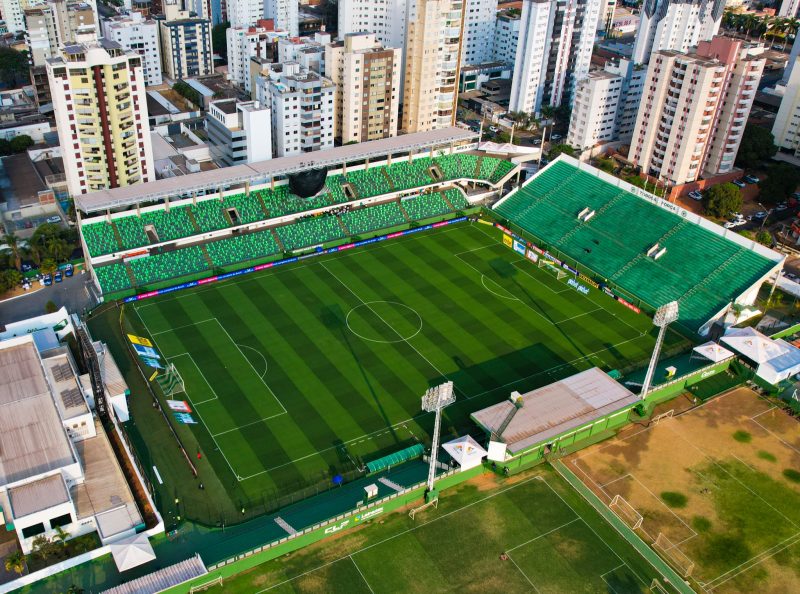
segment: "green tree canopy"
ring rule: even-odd
[[[755,168],[775,155],[777,151],[777,147],[774,143],[774,136],[768,129],[748,123],[744,131],[736,160],[737,165],[744,168]]]
[[[216,25],[212,28],[212,50],[225,60],[227,60],[227,44],[226,31],[230,26],[230,22],[224,22]]]
[[[575,153],[575,149],[569,145],[564,143],[552,145],[548,154],[548,159],[553,160],[559,155],[563,153],[569,156],[573,156]]]
[[[776,163],[770,168],[766,177],[759,182],[760,193],[759,198],[763,201],[772,204],[787,200],[800,184],[800,168],[787,163]]]
[[[714,217],[723,218],[728,217],[730,213],[740,211],[742,204],[742,197],[738,187],[731,183],[724,183],[713,186],[704,192],[703,199],[704,206],[707,214]]]
[[[23,152],[35,143],[29,135],[19,135],[10,140],[10,146],[11,150],[15,153],[19,153]]]
[[[27,51],[17,51],[8,47],[0,47],[0,82],[12,87],[16,87],[25,84],[29,84],[29,64]]]

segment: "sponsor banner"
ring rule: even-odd
[[[127,334],[128,337],[131,343],[141,345],[147,347],[151,347],[154,345],[148,339],[130,334]]]
[[[590,278],[585,275],[579,272],[578,276],[582,281],[596,289],[599,288],[599,284]]]
[[[324,533],[327,534],[333,534],[343,529],[350,524],[350,520],[344,520],[337,524],[329,526],[330,527],[325,528]]]
[[[166,400],[168,406],[171,410],[179,412],[187,413],[191,413],[192,411],[189,405],[186,401]]]
[[[526,257],[530,260],[535,263],[538,262],[539,258],[538,254],[535,251],[531,250],[527,250],[526,255]]]
[[[615,295],[615,299],[622,304],[633,311],[638,314],[642,312],[639,308],[618,295]]]
[[[503,244],[507,246],[508,247],[513,247],[513,241],[514,241],[510,235],[504,235],[503,238]]]
[[[567,264],[563,262],[561,264],[562,268],[566,269],[574,275],[576,276],[578,275],[578,271]]]
[[[142,361],[149,367],[159,370],[164,368],[164,367],[159,360],[147,357],[142,357]]]
[[[562,263],[560,260],[548,252],[546,250],[543,254],[545,258],[551,261],[555,266],[560,267]]]
[[[525,255],[526,251],[526,247],[525,244],[520,242],[514,239],[513,244],[513,250],[518,253]]]
[[[181,413],[175,412],[177,413],[173,413],[177,421],[183,424],[198,424],[191,415],[186,413]]]
[[[584,285],[580,284],[575,278],[571,278],[567,280],[567,284],[575,289],[579,292],[585,295],[589,295],[589,288]]]
[[[531,248],[537,253],[541,255],[545,254],[544,250],[533,244],[531,244]]]
[[[343,246],[339,246],[327,249],[318,249],[300,257],[296,256],[222,274],[184,283],[161,289],[124,298],[122,302],[126,303],[143,300],[148,298],[215,282],[275,267],[293,263],[303,259],[337,252],[344,248],[358,247],[379,242],[390,239],[466,221],[469,217],[464,216],[437,223],[426,225],[364,240]]]
[[[379,507],[355,516],[354,520],[356,523],[365,521],[383,513],[384,509],[383,507]]]
[[[496,227],[508,235],[512,235],[513,234],[512,231],[499,224],[497,224]]]
[[[137,344],[133,344],[134,349],[140,357],[144,357],[157,359],[161,358],[157,351],[151,347],[144,346]]]
[[[478,223],[486,225],[492,226],[495,224],[491,221],[480,218],[478,218],[477,221]]]
[[[126,262],[140,258],[149,256],[149,250],[145,249],[127,254],[123,257],[123,261]]]

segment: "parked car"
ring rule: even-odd
[[[533,146],[537,146],[541,145],[542,141],[542,139],[540,138],[534,138],[532,142]]]
[[[782,202],[778,204],[777,204],[775,208],[775,210],[779,212],[784,211],[788,209],[788,205],[786,202]]]
[[[49,216],[46,220],[47,223],[56,224],[61,222],[61,217],[57,215]]]
[[[555,133],[551,135],[551,140],[556,141],[560,140],[562,139],[562,135]]]
[[[784,275],[787,279],[792,281],[795,282],[800,282],[800,277],[792,273],[785,273]]]
[[[741,179],[737,179],[732,181],[733,184],[741,188],[742,188],[746,187],[746,183]]]
[[[489,130],[494,133],[495,133],[499,132],[499,128],[497,126],[491,125],[493,126],[489,126]]]
[[[72,277],[74,273],[74,268],[72,264],[67,264],[64,268],[64,273],[66,277]]]
[[[21,269],[23,273],[32,270],[32,266],[30,264],[22,263],[21,268]]]
[[[745,224],[747,222],[746,221],[736,219],[738,220],[729,221],[725,222],[723,226],[726,229],[732,229],[740,226]]]
[[[759,220],[764,219],[769,215],[769,211],[762,211],[764,210],[756,212],[753,216],[754,218]]]
[[[699,191],[692,191],[688,193],[688,197],[694,200],[698,201],[702,200],[702,193]]]
[[[62,272],[61,271],[57,271],[54,276],[54,279],[56,283],[58,283],[62,282],[63,278]]]
[[[751,175],[747,175],[742,179],[747,183],[752,184],[756,184],[760,182],[760,180],[757,176]]]
[[[49,286],[53,284],[53,281],[51,275],[48,274],[43,277],[43,281],[45,286]]]

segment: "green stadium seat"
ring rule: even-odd
[[[254,192],[249,195],[243,194],[238,194],[230,196],[226,196],[223,200],[223,206],[226,210],[232,208],[236,210],[241,224],[248,224],[266,219],[267,216],[262,207],[259,199],[257,193]]]
[[[163,281],[182,276],[201,272],[208,269],[208,264],[199,246],[192,246],[143,258],[134,259],[129,262],[138,286]]]
[[[198,226],[201,232],[207,232],[219,230],[230,226],[228,221],[223,214],[222,202],[216,198],[199,201],[190,207],[191,211]]]
[[[148,225],[153,226],[160,242],[170,241],[190,236],[198,232],[191,220],[189,207],[182,206],[180,207],[172,207],[169,211],[162,209],[143,212],[140,218],[143,229]]]
[[[134,215],[111,219],[117,229],[122,243],[122,249],[131,249],[148,245],[150,242],[146,233],[141,219]]]
[[[206,250],[214,265],[220,267],[277,254],[280,249],[271,231],[267,230],[247,234],[235,235],[225,239],[211,242],[205,245]]]
[[[94,267],[94,272],[100,284],[103,293],[111,293],[124,290],[131,288],[130,280],[126,270],[124,263],[115,262],[107,265]]]
[[[290,250],[316,245],[344,237],[344,232],[335,216],[326,215],[308,218],[292,224],[281,226],[275,229],[285,249]]]
[[[97,223],[86,224],[81,226],[82,233],[89,252],[92,257],[113,253],[119,250],[120,246],[116,238],[112,225],[107,222],[95,222]]]
[[[452,210],[439,192],[424,194],[402,200],[401,204],[411,220],[421,220],[427,218],[431,218],[452,212]]]
[[[383,229],[403,224],[407,222],[397,202],[388,203],[350,211],[341,215],[341,219],[352,235]]]

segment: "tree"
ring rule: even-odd
[[[226,30],[230,27],[230,23],[226,21],[217,25],[212,28],[212,50],[216,52],[222,58],[227,61],[227,43]]]
[[[319,7],[322,13],[322,18],[325,25],[326,31],[338,31],[338,0],[327,0]]]
[[[73,584],[67,589],[67,594],[84,594],[85,590],[82,588],[74,584]]]
[[[0,292],[4,292],[12,289],[18,286],[22,282],[23,276],[17,269],[8,269],[0,272]]]
[[[731,183],[724,183],[713,186],[706,191],[703,196],[703,201],[706,213],[711,216],[720,218],[724,218],[730,215],[730,213],[740,211],[742,204],[742,197],[738,187]]]
[[[574,148],[567,144],[558,144],[556,145],[552,145],[548,154],[548,159],[551,160],[555,159],[557,156],[563,153],[569,156],[573,156],[575,152]]]
[[[756,235],[756,241],[764,245],[769,246],[773,245],[773,238],[770,232],[766,230],[760,230]]]
[[[62,549],[66,547],[66,542],[70,536],[69,532],[65,530],[60,526],[56,526],[55,531],[54,542],[59,545]],[[52,303],[51,301],[47,303]]]
[[[25,571],[25,556],[21,551],[17,550],[7,555],[4,563],[6,572],[14,572],[20,575]]]
[[[55,273],[57,269],[57,265],[55,261],[50,258],[46,258],[41,262],[40,269],[41,273],[46,275],[49,274],[51,275]]]
[[[3,236],[0,242],[5,245],[5,251],[10,263],[14,268],[19,269],[21,268],[21,263],[23,252],[22,246],[18,237],[12,233]]]
[[[45,313],[49,314],[57,312],[59,308],[58,307],[52,300],[48,300],[46,304],[45,305]]]
[[[800,184],[800,169],[793,165],[786,163],[777,163],[770,168],[765,179],[762,179],[758,184],[760,189],[759,198],[764,202],[774,204],[788,199]]]
[[[40,557],[44,562],[53,551],[52,543],[50,541],[45,535],[39,535],[32,540],[32,554]]]
[[[20,153],[25,151],[34,144],[33,140],[30,136],[26,135],[19,135],[10,140],[10,147],[13,153]]]
[[[65,240],[60,237],[53,237],[48,240],[45,247],[47,253],[49,257],[57,261],[62,261],[67,259],[72,252],[72,248]]]
[[[13,88],[29,83],[29,64],[27,51],[17,51],[8,47],[0,47],[0,82],[1,82]]]
[[[741,167],[747,169],[756,167],[769,159],[776,154],[778,148],[774,142],[774,136],[768,129],[751,124],[747,124],[744,131],[736,159],[736,164]]]
[[[613,159],[607,157],[599,156],[595,161],[595,166],[601,170],[611,174],[615,168],[615,163]]]
[[[194,89],[187,83],[179,79],[172,87],[174,91],[175,91],[199,107],[202,105],[202,99],[199,92]]]

